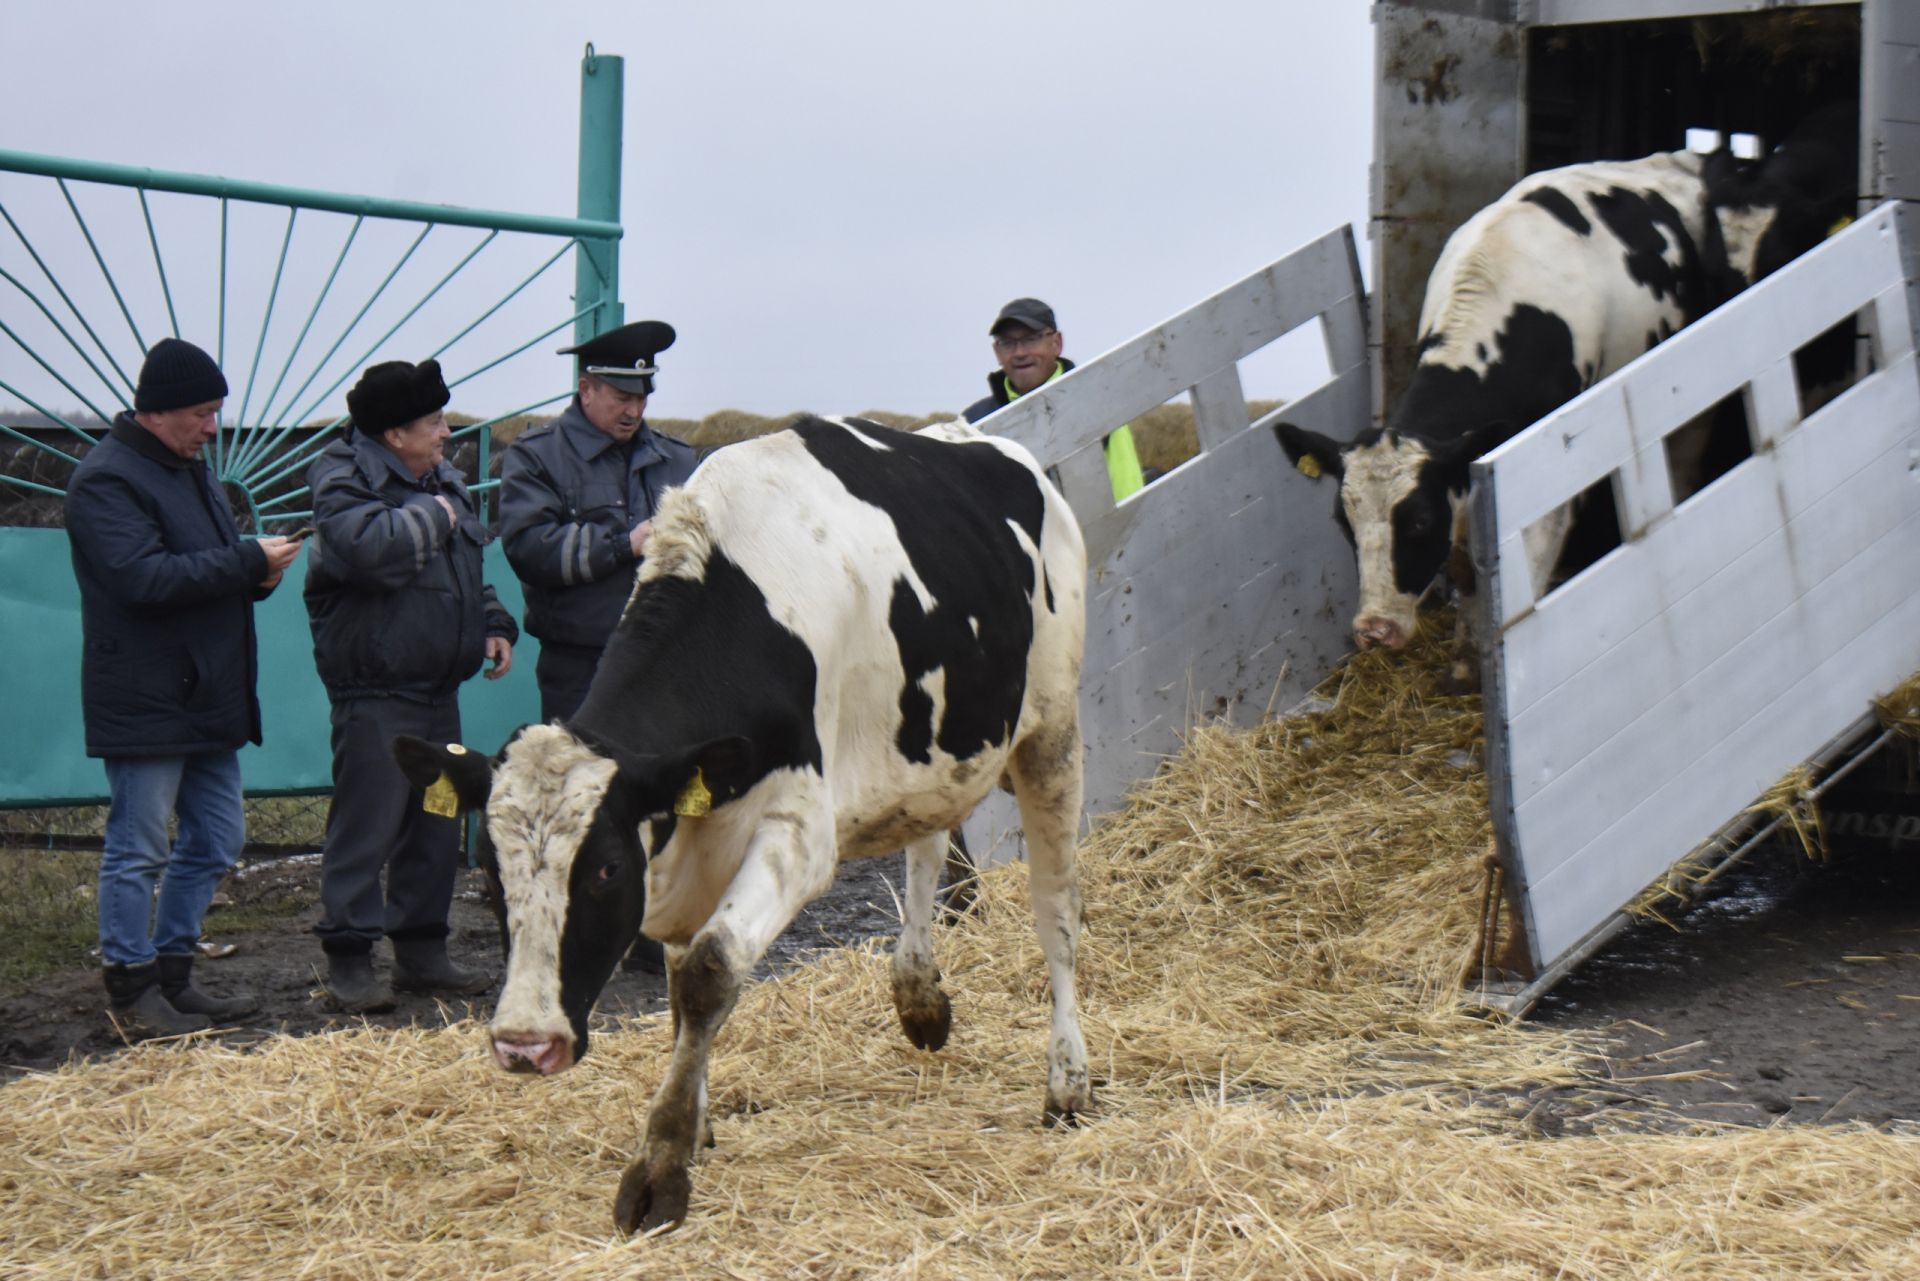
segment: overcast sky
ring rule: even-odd
[[[1008,0],[649,3],[345,0],[310,6],[188,0],[165,4],[8,4],[4,28],[9,102],[0,148],[436,203],[565,216],[575,213],[580,61],[585,44],[625,58],[622,296],[629,319],[662,317],[680,329],[652,403],[654,416],[698,416],[727,406],[764,413],[956,410],[984,392],[990,318],[1009,297],[1032,293],[1055,305],[1070,356],[1088,360],[1343,222],[1363,236],[1371,126],[1371,30],[1362,0]],[[418,228],[368,224],[320,311],[314,308],[352,219],[301,217],[265,340],[258,329],[285,235],[285,210],[234,207],[225,362],[237,408],[254,367],[250,419],[263,399],[294,413],[341,401],[327,386],[367,358],[423,358],[544,261],[552,249],[507,237],[475,259],[448,292],[372,351],[386,329],[478,241],[474,232],[436,232],[361,325],[339,336]],[[0,172],[0,200],[130,374],[139,361],[132,329],[149,343],[170,329],[136,196],[86,184],[69,185],[134,315],[124,320],[53,182]],[[215,348],[218,202],[156,196],[150,201],[183,336]],[[571,314],[571,255],[442,360],[457,377]],[[557,337],[459,389],[453,409],[499,414],[561,390],[568,374]],[[95,398],[106,395],[19,290],[0,279],[0,315]],[[1251,397],[1305,391],[1318,358],[1294,344],[1244,371]],[[76,403],[0,334],[0,378],[62,410]],[[0,222],[0,264],[58,313],[58,300],[11,228]],[[306,378],[337,340],[333,364]]]

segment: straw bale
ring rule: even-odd
[[[1641,1113],[1628,1083],[1608,1080],[1597,1037],[1480,1021],[1460,1012],[1454,978],[1473,943],[1487,822],[1476,704],[1439,695],[1427,674],[1442,658],[1425,645],[1409,662],[1361,655],[1319,691],[1324,710],[1242,732],[1208,726],[1084,846],[1083,1017],[1097,1084],[1097,1113],[1072,1131],[1042,1128],[1046,988],[1021,868],[985,875],[980,912],[937,938],[957,1025],[941,1053],[914,1051],[893,1023],[884,943],[837,950],[747,990],[714,1051],[710,1098],[718,1145],[697,1167],[692,1217],[668,1236],[626,1240],[611,1232],[610,1198],[639,1138],[669,1042],[661,1019],[602,1024],[582,1065],[551,1080],[506,1075],[490,1065],[480,1025],[351,1030],[237,1048],[208,1041],[145,1045],[110,1060],[23,1079],[0,1089],[1,1277],[723,1278],[1284,1277],[1309,1278],[1920,1276],[1920,1138],[1860,1128],[1707,1129]]]

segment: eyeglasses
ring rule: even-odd
[[[1049,329],[1014,337],[994,337],[993,346],[995,350],[1004,352],[1037,349],[1056,334],[1056,330]]]

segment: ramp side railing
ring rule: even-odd
[[[1621,909],[1790,771],[1864,720],[1874,699],[1920,668],[1920,368],[1915,359],[1915,252],[1910,215],[1889,203],[1586,392],[1475,464],[1472,525],[1484,620],[1483,669],[1492,814],[1508,893],[1517,896],[1536,980],[1513,1000],[1522,1006],[1622,922]],[[1526,529],[1592,486],[1611,480],[1623,544],[1538,599],[1522,547]],[[1745,409],[1752,455],[1676,505],[1667,439],[1700,414],[1737,395]],[[1854,316],[1868,337],[1871,370],[1830,403],[1805,414],[1794,353]]]

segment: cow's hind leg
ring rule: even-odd
[[[892,957],[892,994],[902,1028],[913,1045],[924,1050],[939,1050],[947,1041],[951,1024],[951,1004],[940,987],[940,974],[932,951],[931,928],[937,887],[946,855],[948,833],[942,830],[917,839],[906,847],[906,885],[902,929]]]
[[[1052,998],[1052,1018],[1048,1046],[1048,1081],[1044,1120],[1047,1125],[1073,1124],[1080,1113],[1090,1110],[1092,1099],[1085,1044],[1077,1020],[1075,973],[1082,904],[1076,873],[1076,847],[1082,800],[1082,746],[1076,718],[1045,727],[1023,740],[1013,754],[1011,771],[1029,852],[1031,897],[1036,927],[1048,968]]]

